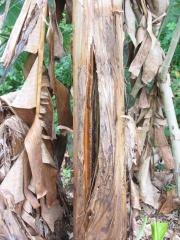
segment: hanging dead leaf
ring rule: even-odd
[[[152,47],[147,57],[145,63],[144,61],[143,68],[142,81],[146,84],[150,83],[153,80],[157,73],[163,61],[162,52],[159,41],[154,47]]]
[[[145,87],[141,89],[141,93],[139,99],[139,107],[143,109],[150,108],[150,103],[147,96],[146,89]]]
[[[142,87],[143,87],[143,84],[141,82],[140,75],[135,81],[134,85],[131,91],[131,95],[135,100],[137,96],[137,95]]]
[[[31,109],[36,107],[36,100],[37,82],[37,77],[38,61],[38,57],[37,57],[25,82],[18,94],[14,100],[11,104],[12,107],[17,108],[27,109]]]
[[[34,1],[27,1],[29,0],[25,1],[23,7],[12,31],[5,50],[1,59],[3,63],[3,66],[7,68],[11,63],[15,61],[15,60],[24,49],[27,43],[30,33],[33,31],[40,16],[40,13],[42,8],[43,0],[39,0],[38,2]]]
[[[3,239],[8,239],[6,238],[10,239],[11,237],[11,233],[9,231],[8,227],[4,224],[3,217],[0,211],[0,237]]]
[[[30,126],[32,125],[34,119],[35,113],[36,102],[37,84],[37,75],[38,61],[38,57],[37,57],[24,84],[21,89],[21,90],[18,91],[18,93],[14,99],[10,104],[10,105],[18,116],[26,123]]]
[[[147,23],[146,25],[146,20],[145,16],[142,16],[141,20],[140,25],[137,30],[136,38],[137,40],[137,46],[141,43],[142,43],[146,36],[147,31],[146,28]]]
[[[135,38],[136,32],[136,18],[132,8],[130,0],[126,0],[125,3],[125,16],[127,28],[127,31],[135,47],[136,47],[137,43],[136,42],[136,36]]]
[[[152,15],[152,14],[148,9],[147,11],[147,31],[150,37],[152,42],[151,47],[152,49],[154,47],[157,42],[157,40],[153,31]]]
[[[168,185],[167,184],[172,182],[173,178],[173,173],[170,173],[170,172],[166,170],[167,171],[154,172],[153,181],[154,186],[155,186],[160,190],[162,190],[164,186]]]
[[[31,205],[29,201],[27,200],[25,200],[23,206],[24,211],[25,211],[30,214],[31,212],[32,214],[32,210],[33,210]]]
[[[11,160],[14,160],[20,155],[24,148],[24,140],[26,135],[28,131],[28,127],[27,126],[21,119],[16,116],[13,116],[5,120],[5,125],[8,129],[9,134],[9,138],[11,142]]]
[[[149,147],[147,147],[143,155],[142,156],[141,161],[142,161],[140,166],[138,174],[138,178],[140,189],[140,196],[143,202],[152,206],[156,209],[158,209],[159,205],[159,199],[160,195],[158,191],[152,183],[151,180],[149,168],[150,168],[151,154]]]
[[[29,35],[27,43],[25,47],[24,51],[26,51],[33,54],[36,54],[38,50],[39,46],[40,35],[41,21],[41,17],[39,16],[35,26],[31,33]]]
[[[55,137],[54,122],[54,117],[52,100],[48,89],[47,87],[42,86],[41,91],[41,100],[40,113],[41,125],[44,129],[46,133],[45,132],[46,138],[50,138],[52,141]]]
[[[28,12],[31,2],[32,1],[26,0],[23,5],[22,10],[15,24],[11,33],[7,44],[3,54],[1,58],[1,60],[3,63],[6,68],[9,64],[11,60],[14,55],[15,48],[19,38],[24,22],[28,13]]]
[[[1,202],[3,201],[5,208],[15,212],[15,203],[13,195],[8,191],[6,190],[1,189],[3,190],[0,190],[0,196]]]
[[[40,204],[37,199],[28,187],[29,187],[31,181],[32,175],[29,163],[28,157],[26,151],[24,151],[23,154],[24,161],[23,170],[23,174],[24,178],[23,179],[24,183],[23,188],[24,186],[24,194],[26,198],[33,208],[35,209],[40,207]],[[26,208],[25,210],[27,211]]]
[[[138,127],[137,130],[137,147],[139,155],[141,155],[142,151],[143,151],[144,145],[146,139],[148,128],[146,127]]]
[[[36,223],[35,221],[37,231],[39,235],[45,238],[46,240],[49,235],[50,237],[51,231],[49,227],[43,218],[39,216],[36,217]]]
[[[31,236],[32,240],[43,240],[45,239],[39,236],[32,236],[32,238]]]
[[[14,91],[16,92],[11,92],[3,95],[1,96],[0,97],[1,101],[5,102],[8,106],[9,105],[12,103],[16,96],[18,92],[19,91]]]
[[[57,171],[54,160],[52,157],[53,151],[52,142],[48,140],[44,140],[44,143],[43,141],[41,146],[42,154],[42,159],[44,164],[43,166],[44,170],[43,170],[45,175],[49,177],[45,179],[45,184],[48,190],[46,197],[46,203],[48,207],[50,207],[55,203],[57,202],[57,194],[56,181],[58,172]]]
[[[47,164],[44,164],[43,167],[43,172],[46,177],[45,180],[45,185],[47,189],[46,202],[46,203],[49,208],[53,207],[53,206],[57,201],[57,189],[56,185],[57,175],[58,174],[57,169]]]
[[[138,45],[143,42],[144,39],[146,35],[146,30],[141,27],[139,27],[137,31],[137,45]]]
[[[157,16],[159,16],[166,12],[167,9],[169,4],[169,0],[165,0],[161,1],[157,0],[152,0],[151,3],[152,1],[152,5],[149,6],[152,6],[151,11]],[[149,0],[148,2],[150,2]]]
[[[129,71],[133,74],[132,78],[134,78],[138,77],[139,74],[142,66],[143,65],[150,50],[151,46],[152,43],[150,38],[147,35],[146,37],[142,43],[135,57],[130,66]]]
[[[36,230],[35,219],[36,218],[34,218],[29,214],[25,211],[23,210],[22,214],[21,215],[21,216],[25,223],[26,223],[35,231]]]
[[[41,137],[42,130],[41,125],[41,121],[36,117],[33,124],[28,133],[25,139],[25,146],[28,156],[30,164],[32,175],[34,179],[37,197],[40,198],[47,194],[47,190],[45,186],[45,179],[46,177],[43,171],[43,165],[41,151],[41,144],[42,142]]]
[[[72,114],[70,108],[70,97],[69,93],[67,89],[63,84],[56,80],[56,84],[55,91],[56,100],[58,115],[58,124],[61,125],[71,128],[73,127],[73,121]]]
[[[138,21],[139,22],[140,22],[143,16],[143,15],[138,5],[138,2],[134,0],[133,0],[132,4],[133,10],[135,14],[136,18]]]
[[[48,150],[44,151],[45,147],[42,143],[41,134],[42,129],[41,126],[41,122],[40,120],[36,118],[29,132],[26,137],[25,142],[25,146],[27,151],[31,169],[32,175],[35,185],[37,197],[40,198],[47,194],[47,202],[48,206],[50,206],[55,202],[57,198],[56,179],[57,175],[57,171],[55,167],[50,165],[51,163],[53,166],[53,162],[50,155],[46,153],[48,152],[46,151]],[[48,162],[48,164],[44,164],[43,161]],[[42,146],[44,146],[43,149],[43,155],[42,152]],[[48,176],[49,178],[46,177]]]
[[[21,154],[12,167],[1,184],[0,187],[0,189],[6,190],[10,192],[13,196],[15,200],[15,203],[18,203],[24,200],[23,183],[23,159],[22,154]]]
[[[22,229],[21,220],[19,219],[18,218],[15,212],[15,206],[14,199],[13,195],[10,192],[2,190],[0,192],[0,235],[1,237],[5,237],[5,239],[11,239],[15,237],[17,239],[23,240],[28,240],[28,238],[26,237],[24,229]]]
[[[146,115],[147,117],[148,111],[149,113],[148,109],[142,109],[141,108],[140,113],[136,121],[136,124],[140,124],[141,120],[142,122],[145,117]],[[139,110],[139,105],[138,108]],[[138,100],[139,100],[139,99],[138,98]]]
[[[53,233],[54,229],[54,225],[56,220],[58,219],[62,219],[63,214],[63,210],[60,206],[59,203],[57,203],[53,206],[50,208],[49,209],[45,203],[45,199],[41,199],[41,214],[43,218],[46,222],[50,228]]]
[[[19,28],[19,34],[16,35],[16,42],[11,48],[8,56],[4,55],[5,59],[4,63],[6,67],[13,61],[22,50],[25,50],[34,53],[38,51],[38,55],[31,55],[24,71],[27,78],[22,88],[15,93],[1,98],[3,104],[5,104],[9,110],[10,116],[3,127],[8,129],[11,137],[12,150],[13,165],[7,175],[5,170],[0,166],[0,171],[5,177],[0,186],[1,191],[9,191],[14,199],[16,206],[12,206],[14,212],[12,220],[10,215],[11,211],[9,209],[9,219],[3,223],[8,229],[12,230],[15,238],[19,239],[43,239],[35,234],[39,233],[36,222],[38,218],[38,209],[40,206],[38,199],[46,195],[46,204],[47,208],[45,211],[41,209],[50,225],[53,224],[52,228],[54,227],[55,217],[58,212],[58,217],[62,217],[62,210],[57,201],[57,192],[56,185],[57,171],[53,159],[53,153],[52,141],[55,136],[53,126],[54,122],[53,115],[53,109],[51,97],[49,89],[49,80],[45,73],[43,66],[44,35],[40,27],[41,24],[45,25],[44,20],[46,13],[47,1],[32,0],[27,7],[27,1],[25,1],[26,6],[24,20]],[[46,236],[51,232],[44,220],[42,220],[42,236]],[[63,45],[62,40],[58,46],[61,37],[60,33],[56,33],[58,41],[55,42],[56,47],[54,51],[60,55],[59,46]],[[6,232],[6,228],[2,227],[4,236],[11,236],[11,232]],[[26,238],[20,232],[18,236],[14,226],[17,230],[22,229],[22,233],[28,237]],[[43,5],[43,19],[40,13],[43,1]],[[0,209],[8,204],[2,202],[2,207],[0,202]],[[20,152],[22,152],[17,161],[16,157]],[[64,105],[61,112],[66,113]],[[24,121],[29,125],[30,129],[22,122]],[[4,123],[4,117],[2,111],[2,122]],[[3,219],[4,221],[5,211],[3,211]],[[25,150],[23,143],[25,137]],[[16,215],[21,212],[21,217]],[[11,228],[10,224],[15,224]],[[66,96],[65,103],[68,101]],[[0,136],[1,130],[2,124],[0,127]],[[66,95],[69,95],[67,90]],[[17,115],[22,119],[20,120]],[[45,30],[45,26],[42,28]],[[36,36],[36,42],[34,39]]]
[[[55,167],[55,163],[52,156],[53,151],[52,148],[52,142],[47,140],[46,139],[46,144],[43,140],[41,145],[42,157],[43,163],[51,165],[53,167]]]
[[[167,126],[167,119],[161,118],[159,118],[155,117],[154,120],[154,126],[159,128],[161,125],[163,128]]]
[[[37,58],[37,54],[29,54],[27,59],[24,65],[24,67],[23,71],[25,79],[27,79],[28,76],[31,70],[33,65],[34,65],[35,61]]]
[[[177,198],[177,194],[175,189],[172,190],[167,192],[166,197],[166,199],[162,206],[161,205],[160,212],[164,214],[168,214],[177,209],[179,209],[179,204],[176,203],[175,199]]]
[[[58,58],[59,59],[61,59],[65,54],[65,52],[63,46],[63,39],[62,34],[58,27],[57,22],[56,25],[54,39],[54,56]]]
[[[59,30],[57,21],[56,17],[55,12],[52,11],[52,9],[50,9],[50,23],[47,34],[47,37],[50,48],[53,43],[53,54],[55,58],[61,59],[65,54],[64,48],[63,45],[63,39],[61,31]]]
[[[11,166],[11,159],[12,161],[11,150],[12,152],[10,141],[9,143],[9,139],[8,128],[6,128],[5,123],[4,121],[0,126],[0,154],[1,158],[0,159],[0,165],[1,181],[2,181],[8,172]]]
[[[28,240],[28,237],[25,235],[24,230],[23,230],[21,225],[18,221],[15,215],[9,210],[4,210],[2,216],[2,220],[3,218],[4,223],[7,227],[9,231],[10,239],[13,238],[11,239],[15,238],[19,240]]]
[[[164,127],[155,127],[154,130],[154,134],[155,146],[157,146],[159,150],[161,156],[165,163],[166,169],[174,169],[174,162],[171,150],[168,143],[164,133]]]

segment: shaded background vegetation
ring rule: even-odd
[[[169,2],[171,2],[169,10],[168,15],[163,25],[162,31],[160,36],[161,44],[161,45],[165,52],[167,52],[171,39],[173,31],[175,30],[177,21],[179,16],[180,16],[180,1],[178,0],[172,0]],[[180,54],[180,44],[178,44],[172,61],[170,71],[172,83],[172,87],[174,94],[175,98],[174,102],[175,104],[175,108],[178,120],[179,126],[180,124],[180,60],[179,62]]]

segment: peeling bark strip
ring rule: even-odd
[[[123,67],[123,45],[122,10],[122,0],[106,1],[96,1],[74,0],[73,18],[74,30],[73,55],[74,106],[74,176],[75,180],[74,185],[75,189],[74,212],[74,229],[75,239],[117,240],[126,239],[126,178],[124,156],[124,140],[123,121],[121,117],[124,113],[124,90]]]

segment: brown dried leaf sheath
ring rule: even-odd
[[[25,197],[24,199],[23,184],[23,159],[22,154],[21,154],[12,167],[4,179],[0,186],[0,189],[3,189],[9,191],[14,197],[15,203],[20,203],[18,202],[24,201]]]
[[[38,239],[38,234],[44,235],[43,231],[37,228],[34,213],[37,214],[37,212],[33,212],[31,208],[37,209],[41,206],[37,198],[41,198],[46,195],[46,203],[43,204],[43,209],[41,213],[45,219],[43,221],[47,220],[47,224],[44,222],[40,224],[42,229],[46,229],[44,234],[47,235],[49,231],[48,225],[53,231],[56,218],[62,218],[62,209],[57,201],[56,177],[57,173],[53,159],[53,154],[52,141],[54,137],[53,120],[53,108],[51,98],[49,91],[49,81],[46,75],[43,74],[44,70],[43,65],[44,32],[42,29],[46,12],[46,7],[42,7],[41,12],[43,9],[44,19],[41,14],[38,22],[38,26],[33,29],[29,32],[30,36],[26,50],[36,53],[37,44],[32,45],[32,40],[37,34],[39,37],[40,47],[37,55],[31,55],[30,64],[25,70],[25,76],[27,76],[25,83],[21,89],[15,93],[9,94],[1,97],[4,105],[12,111],[11,114],[17,114],[23,121],[19,121],[17,117],[14,116],[6,120],[6,125],[2,125],[8,128],[12,138],[11,145],[11,152],[9,164],[8,175],[3,168],[0,169],[4,179],[0,186],[2,190],[12,194],[11,197],[16,201],[12,208],[17,210],[14,215],[14,226],[20,231],[18,236],[14,229],[11,229],[18,239],[26,239],[24,232],[31,239]],[[26,18],[25,22],[28,30],[31,24],[32,12],[37,3],[36,1],[31,1],[29,8],[26,8]],[[0,225],[6,237],[13,235],[13,232],[9,233],[6,227],[10,224],[8,221]],[[14,57],[13,53],[9,57],[7,65],[11,62]],[[16,221],[22,224],[21,228],[15,224]],[[29,125],[30,129],[23,123],[24,121]],[[47,6],[45,0],[43,6]],[[10,218],[12,213],[9,210]],[[42,4],[39,0],[37,4]],[[21,133],[21,123],[23,127]],[[27,3],[25,1],[24,9]],[[12,166],[12,160],[15,161]],[[23,229],[21,234],[20,228]],[[37,27],[41,24],[41,28]],[[15,136],[16,130],[18,134]],[[35,235],[31,237],[29,234]],[[27,24],[30,20],[30,25]],[[16,181],[16,186],[13,185]],[[2,214],[5,214],[4,209]],[[25,221],[28,227],[24,224]],[[17,155],[19,157],[16,161]]]
[[[70,108],[70,96],[68,90],[63,84],[56,80],[55,84],[56,86],[55,97],[56,95],[56,100],[58,115],[58,124],[61,125],[66,126],[70,128],[74,127],[73,126],[73,122],[72,115]]]
[[[26,137],[25,142],[25,146],[28,156],[31,168],[32,173],[32,177],[34,178],[36,190],[37,197],[40,198],[46,195],[47,191],[46,187],[45,186],[45,174],[43,171],[43,166],[41,152],[41,145],[42,139],[41,141],[42,136],[41,134],[42,130],[41,125],[41,121],[37,118],[36,118]]]
[[[34,0],[30,1],[26,0],[28,1],[25,1],[22,9],[18,18],[12,31],[9,39],[2,57],[1,59],[3,63],[3,66],[7,68],[14,61],[25,48],[26,45],[28,41],[28,39],[32,41],[32,36],[30,36],[31,39],[29,39],[29,33],[30,35],[33,31],[35,27],[35,31],[36,29],[36,25],[37,21],[41,18],[40,14],[43,4],[43,0],[38,1]],[[33,39],[35,46],[34,45],[28,46],[28,51],[32,52],[36,52],[37,51],[32,48],[38,49],[38,41]],[[35,36],[38,34],[34,34]]]
[[[164,161],[167,169],[174,169],[174,163],[172,155],[171,150],[168,143],[164,133],[164,128],[162,127],[155,127],[154,131],[155,135],[154,136],[155,142],[155,146],[157,146],[160,152],[160,155]]]
[[[50,7],[49,11],[50,19],[50,23],[48,31],[48,35],[49,53],[49,74],[52,88],[56,97],[56,105],[58,113],[58,123],[60,126],[64,126],[69,128],[73,127],[71,110],[70,109],[70,96],[67,88],[59,81],[55,79],[54,68],[54,60],[55,56],[62,58],[63,54],[64,54],[63,43],[61,39],[60,38],[58,42],[56,38],[57,33],[60,34],[57,28],[57,24],[56,17],[54,14],[52,9]],[[57,48],[58,48],[60,52],[58,53]],[[60,44],[60,47],[58,47],[58,44]]]

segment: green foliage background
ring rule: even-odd
[[[170,0],[170,6],[169,11],[162,30],[160,37],[161,45],[165,52],[167,52],[172,36],[174,29],[175,31],[177,20],[178,22],[178,18],[180,15],[180,1],[178,0]],[[174,55],[171,64],[170,72],[171,76],[172,87],[174,94],[174,100],[175,108],[179,125],[180,127],[180,60],[179,62],[180,56],[180,44],[178,44]]]
[[[59,26],[61,30],[63,36],[64,42],[64,47],[67,54],[59,61],[55,61],[55,74],[56,78],[62,82],[70,90],[72,83],[72,64],[70,50],[71,46],[72,32],[72,24],[66,24],[65,15],[63,13],[63,18]],[[11,91],[15,91],[15,90],[20,88],[25,80],[23,74],[23,67],[26,60],[28,56],[27,53],[22,53],[16,61],[15,63],[10,69],[7,76],[5,81],[0,85],[0,96]],[[0,58],[2,55],[4,50],[12,29],[18,16],[22,6],[23,1],[17,0],[11,2],[11,4],[3,29],[0,30]],[[5,0],[0,3],[0,14],[2,13],[5,5]],[[45,62],[49,63],[48,62],[48,48],[46,45],[45,52],[46,57]],[[4,70],[0,65],[0,79],[3,76]],[[2,79],[0,81],[1,84]]]

